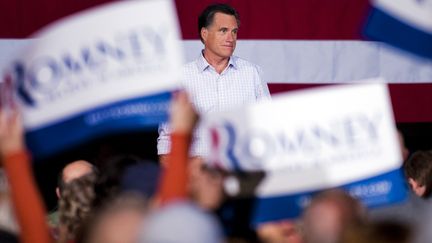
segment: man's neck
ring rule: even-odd
[[[227,66],[229,62],[229,58],[217,57],[219,56],[211,55],[208,51],[207,53],[205,49],[203,52],[203,55],[207,62],[215,69],[218,74],[222,73]]]

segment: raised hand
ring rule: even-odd
[[[181,91],[175,94],[173,103],[171,109],[171,118],[170,122],[173,130],[173,132],[186,133],[191,133],[193,130],[198,120],[198,116],[185,91]]]
[[[23,134],[23,129],[22,125],[21,118],[17,110],[13,110],[9,113],[7,113],[3,110],[0,110],[0,155],[3,156],[26,149],[25,148]]]

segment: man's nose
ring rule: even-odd
[[[233,42],[235,39],[234,35],[236,34],[233,33],[229,33],[227,36],[227,41],[229,42]]]

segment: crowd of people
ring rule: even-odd
[[[272,243],[295,242],[315,243],[412,242],[432,242],[432,236],[428,227],[432,210],[429,200],[432,190],[432,151],[417,151],[409,157],[400,135],[400,141],[404,159],[403,167],[407,186],[412,191],[405,202],[382,208],[368,209],[359,201],[340,189],[330,189],[314,196],[299,218],[282,220],[253,225],[249,221],[252,198],[233,200],[224,188],[224,182],[228,177],[228,172],[206,166],[204,160],[210,150],[199,124],[199,116],[209,112],[219,111],[269,98],[268,86],[262,81],[260,69],[255,65],[232,55],[236,45],[237,33],[240,22],[237,11],[225,4],[215,4],[205,9],[199,18],[198,31],[205,48],[197,59],[185,66],[185,90],[175,93],[172,103],[169,123],[161,125],[158,143],[160,161],[144,160],[132,154],[117,154],[97,166],[91,161],[72,161],[63,168],[58,177],[58,186],[55,192],[58,199],[58,209],[48,214],[32,174],[31,156],[25,145],[23,128],[18,110],[0,111],[0,161],[6,175],[0,183],[0,242],[45,243],[53,242],[68,243],[169,243],[266,242]],[[2,210],[13,212],[14,216],[2,214]],[[250,179],[249,184],[258,183]]]
[[[139,159],[131,155],[119,155],[106,162],[103,167],[98,168],[86,161],[74,161],[65,166],[59,175],[57,192],[59,209],[48,217],[32,174],[30,156],[24,144],[22,125],[17,110],[11,116],[0,111],[0,149],[2,165],[7,175],[7,185],[18,225],[15,230],[2,226],[1,236],[2,242],[21,242],[25,243],[60,242],[116,243],[126,242],[289,242],[428,242],[427,217],[429,210],[428,201],[431,184],[428,179],[432,172],[432,153],[428,151],[417,151],[410,156],[403,165],[408,184],[413,190],[406,202],[388,207],[368,210],[357,200],[341,190],[334,189],[323,192],[314,197],[299,220],[289,219],[261,224],[254,228],[243,221],[251,231],[233,234],[229,225],[223,225],[218,210],[228,197],[222,185],[225,176],[223,172],[202,166],[198,167],[190,163],[189,150],[193,133],[198,117],[185,92],[181,92],[176,95],[173,105],[170,125],[172,129],[172,149],[163,165]],[[419,237],[422,241],[414,241]]]

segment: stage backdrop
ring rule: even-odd
[[[223,1],[231,4],[240,12],[241,24],[239,35],[240,40],[235,54],[250,60],[261,66],[272,93],[331,83],[341,83],[379,76],[383,76],[390,85],[391,97],[397,122],[432,122],[432,113],[429,108],[432,103],[432,62],[378,42],[367,42],[362,33],[371,8],[368,0],[334,0],[330,1],[310,0],[258,0],[253,2],[246,0],[235,1]],[[22,40],[41,27],[57,19],[86,8],[107,2],[103,0],[90,0],[86,1],[66,0],[61,1],[49,0],[23,1],[0,1],[0,39],[0,64],[7,62],[7,57],[13,55],[13,51],[32,40]],[[199,13],[208,4],[214,2],[209,0],[177,0],[176,4],[184,41],[186,60],[191,60],[197,57],[202,46],[199,41],[196,20]]]

